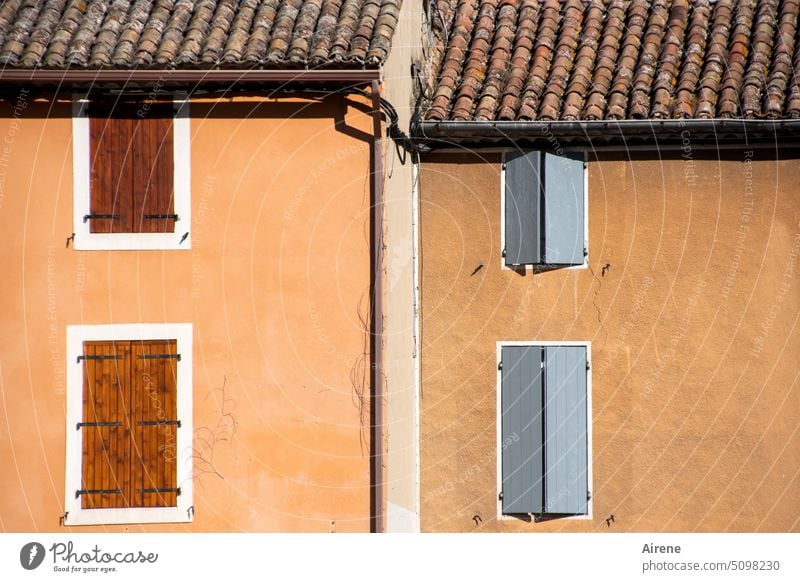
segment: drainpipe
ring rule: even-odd
[[[372,295],[370,321],[371,385],[370,411],[371,425],[370,449],[371,479],[370,489],[371,495],[370,503],[371,511],[370,528],[371,532],[380,533],[384,532],[384,469],[383,465],[384,441],[383,429],[384,425],[383,322],[383,177],[382,161],[383,149],[381,109],[379,80],[372,80],[371,91],[373,114],[373,139],[371,155],[371,214],[370,223],[371,257],[371,285]]]

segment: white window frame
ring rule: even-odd
[[[558,520],[593,520],[593,472],[592,429],[593,422],[592,409],[592,366],[591,341],[541,341],[527,340],[525,341],[496,341],[496,458],[496,518],[500,520],[510,520],[519,521],[518,517],[503,513],[500,495],[502,488],[502,412],[501,404],[502,384],[502,371],[499,364],[502,360],[502,347],[507,346],[533,346],[537,347],[552,346],[580,346],[585,347],[588,367],[587,373],[587,490],[589,494],[587,505],[587,513],[567,516],[558,515]]]
[[[192,456],[192,324],[188,323],[172,324],[67,325],[66,439],[65,510],[64,525],[85,525],[147,523],[168,523],[191,522],[193,517]],[[76,491],[82,489],[82,430],[76,430],[76,424],[83,421],[83,381],[84,367],[77,359],[83,352],[83,342],[88,341],[109,341],[113,340],[123,341],[152,340],[176,340],[181,359],[177,363],[177,413],[181,423],[176,431],[177,471],[177,483],[181,490],[176,507],[140,508],[113,508],[85,509],[81,507],[81,499],[75,496]]]
[[[90,126],[88,111],[89,100],[86,95],[74,96],[73,101],[72,132],[73,142],[73,202],[74,248],[78,250],[172,250],[191,249],[191,237],[181,240],[191,229],[191,191],[189,99],[185,94],[175,94],[173,100],[175,111],[173,122],[173,177],[174,211],[179,217],[173,233],[91,233],[89,221],[84,222],[83,217],[90,213],[90,187],[91,165]]]
[[[588,193],[589,189],[588,172],[588,153],[584,151],[584,225],[584,247],[586,251],[582,265],[558,266],[551,266],[546,264],[534,265],[523,265],[526,271],[536,271],[560,269],[572,270],[577,269],[584,269],[588,268],[589,253],[589,200]],[[522,265],[518,267],[507,266],[502,251],[506,248],[505,233],[505,199],[506,153],[511,150],[502,151],[501,158],[500,187],[500,234],[501,238],[500,243],[500,262],[501,270],[517,271]],[[546,153],[549,150],[538,150]]]

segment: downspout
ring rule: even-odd
[[[371,259],[370,284],[372,295],[370,320],[371,386],[370,411],[371,425],[370,450],[371,477],[370,490],[370,528],[371,532],[380,533],[384,532],[384,469],[383,465],[384,441],[384,430],[383,322],[383,179],[382,158],[383,154],[382,117],[379,80],[372,80],[371,91],[373,114],[373,141],[371,155],[371,212],[370,223]]]

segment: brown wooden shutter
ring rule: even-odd
[[[115,232],[175,232],[174,187],[173,121],[174,111],[172,103],[111,103],[93,102],[90,106],[90,137],[92,162],[90,212],[90,232],[104,233]]]
[[[177,430],[179,423],[177,416],[177,342],[172,340],[131,341],[131,406],[133,414],[133,441],[134,457],[132,466],[133,486],[133,507],[168,507],[177,505]]]
[[[135,232],[174,232],[175,227],[174,208],[174,184],[173,175],[174,167],[173,144],[173,104],[149,104],[148,110],[142,110],[142,115],[137,119],[134,137],[134,149],[136,156],[133,172],[134,183],[133,194],[133,208],[136,218],[134,226]]]
[[[83,408],[82,422],[74,429],[82,431],[82,476],[81,489],[75,494],[81,496],[81,508],[110,508],[125,507],[127,502],[129,453],[129,440],[127,435],[126,404],[129,397],[128,383],[130,360],[129,342],[92,341],[84,343],[83,363],[84,367]]]
[[[130,109],[122,105],[113,106],[109,104],[92,102],[89,109],[90,121],[91,178],[90,189],[90,215],[84,219],[90,223],[90,233],[132,232],[133,223],[131,214],[132,200],[132,139],[134,123]]]

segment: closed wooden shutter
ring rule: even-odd
[[[176,459],[177,453],[177,430],[178,426],[176,389],[177,385],[177,341],[136,341],[131,344],[132,363],[131,386],[133,419],[134,463],[133,478],[134,484],[134,507],[167,507],[176,505],[177,485]]]
[[[112,103],[92,102],[90,106],[91,181],[90,188],[90,213],[86,218],[90,223],[90,233],[145,233],[174,232],[175,223],[174,202],[173,104],[116,102]]]
[[[137,121],[134,136],[134,150],[138,158],[134,166],[133,208],[135,213],[135,232],[175,232],[173,174],[174,163],[173,144],[173,104],[152,104]]]
[[[84,374],[82,422],[75,428],[82,431],[82,469],[81,490],[75,494],[81,495],[81,507],[86,508],[104,508],[125,507],[127,503],[129,452],[129,440],[127,436],[126,402],[129,396],[127,385],[130,358],[128,342],[85,342],[83,356]]]
[[[81,489],[77,491],[83,508],[172,507],[177,506],[177,430],[180,424],[177,414],[177,342],[173,340],[150,340],[146,341],[84,341],[84,353],[80,357],[84,366],[83,417],[76,429],[82,431]]]
[[[133,113],[129,108],[120,105],[116,107],[106,104],[92,102],[90,106],[90,140],[91,156],[90,215],[84,219],[89,221],[91,233],[124,233],[133,231],[133,219],[131,211],[133,180],[133,167],[132,136],[134,124]]]

